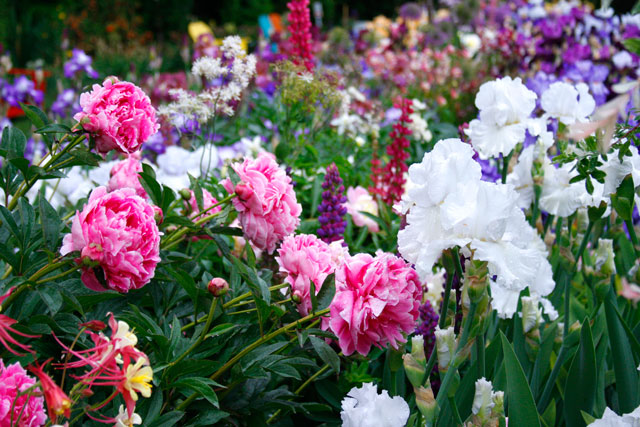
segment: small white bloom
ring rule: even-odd
[[[141,416],[134,412],[130,418],[127,412],[122,405],[120,405],[118,414],[115,418],[115,422],[114,427],[130,427],[133,425],[141,424],[142,422]]]
[[[353,387],[342,402],[341,418],[343,427],[404,427],[409,417],[410,413],[409,407],[402,397],[398,396],[391,398],[386,390],[382,390],[380,395],[377,391],[377,386],[372,383],[365,383],[359,388]]]
[[[298,78],[306,83],[312,83],[314,78],[312,74],[308,72],[305,72],[298,74]]]
[[[425,281],[427,288],[427,290],[425,294],[425,298],[430,302],[433,309],[437,312],[442,298],[442,294],[444,289],[445,280],[445,276],[446,270],[441,268],[434,273],[426,276]]]
[[[580,83],[575,86],[564,82],[555,82],[542,94],[541,101],[542,108],[545,110],[547,116],[556,118],[561,122],[568,125],[578,122],[583,122],[587,121],[587,116],[593,113],[596,105],[594,99],[589,92],[588,86],[584,83]]]
[[[481,39],[477,34],[473,33],[463,33],[459,32],[458,34],[460,39],[461,45],[468,51],[470,56],[474,56],[480,49],[482,45]]]
[[[538,327],[542,321],[542,312],[539,306],[538,296],[534,296],[524,297],[521,298],[522,304],[522,314],[521,312],[523,327],[523,331],[525,334]]]
[[[629,52],[622,50],[624,51],[620,51],[613,55],[612,60],[616,68],[621,69],[633,66],[633,58]]]
[[[634,411],[628,414],[620,415],[617,414],[607,407],[604,412],[602,418],[598,419],[587,426],[590,427],[636,427],[640,426],[640,407],[635,409]]]

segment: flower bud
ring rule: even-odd
[[[487,421],[495,404],[493,398],[492,383],[483,377],[477,380],[475,384],[475,394],[472,406],[472,413],[477,416],[479,420],[483,423]]]
[[[492,394],[492,399],[494,403],[494,406],[492,410],[492,417],[500,419],[504,417],[505,413],[504,412],[504,391],[497,391]]]
[[[414,335],[412,338],[412,343],[411,354],[415,359],[418,362],[423,364],[426,363],[426,356],[424,350],[424,337],[421,335]]]
[[[403,354],[403,364],[407,378],[409,379],[414,388],[420,387],[424,378],[426,369],[424,365],[417,361],[412,354]]]
[[[598,243],[598,247],[596,250],[595,269],[603,274],[608,277],[616,273],[616,269],[614,261],[613,244],[612,239],[599,239]]]
[[[302,303],[303,299],[302,295],[300,291],[296,290],[292,295],[292,301],[297,304],[298,304]]]
[[[522,304],[522,317],[523,333],[526,334],[533,330],[538,328],[542,320],[542,311],[539,306],[539,302],[536,296],[530,297],[532,296],[526,297],[526,296],[521,298]]]
[[[467,269],[465,275],[465,286],[468,290],[469,299],[473,302],[478,303],[482,298],[486,292],[489,284],[488,267],[488,263],[485,261],[470,260],[467,264]]]
[[[153,207],[152,205],[154,212],[154,218],[157,225],[163,224],[162,223],[164,218],[162,209],[159,207],[154,205]]]
[[[217,277],[217,278],[212,278],[207,287],[208,291],[215,297],[220,297],[227,293],[229,286],[228,282],[225,279]]]
[[[86,327],[86,328],[94,331],[97,332],[104,330],[107,326],[104,322],[97,320],[91,320],[91,321],[79,324],[80,327]]]
[[[416,403],[420,411],[424,417],[428,425],[432,425],[438,413],[437,403],[435,399],[433,391],[429,384],[426,388],[421,386],[421,387],[414,389],[415,393]]]
[[[435,332],[438,361],[438,365],[440,372],[446,372],[448,369],[455,351],[456,344],[456,340],[453,326],[443,329],[436,327]]]
[[[182,199],[188,201],[191,199],[191,193],[189,189],[185,188],[184,188],[180,190],[179,193]]]

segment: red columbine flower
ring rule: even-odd
[[[292,0],[287,5],[290,11],[288,18],[289,24],[288,29],[291,35],[291,41],[293,45],[292,53],[294,57],[293,62],[297,65],[304,64],[308,71],[312,73],[314,66],[311,51],[311,30],[310,14],[308,6],[310,0]]]
[[[18,322],[17,321],[5,315],[0,314],[0,343],[10,352],[15,355],[20,356],[25,355],[13,349],[9,344],[11,344],[27,352],[34,353],[31,346],[20,343],[14,338],[9,333],[28,338],[38,338],[40,335],[32,335],[21,333],[10,326]],[[8,292],[0,297],[0,309],[3,302],[13,291],[16,287],[11,287]]]
[[[49,359],[42,365],[28,366],[28,370],[37,376],[41,384],[45,398],[50,419],[54,422],[60,414],[68,418],[70,417],[70,413],[71,401],[63,391],[42,369],[53,359]]]

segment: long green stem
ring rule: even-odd
[[[241,301],[244,299],[252,297],[254,295],[250,292],[241,295],[237,297],[222,305],[223,310],[228,308],[239,301]],[[206,318],[206,316],[202,316],[202,317],[193,322],[187,324],[182,327],[181,330],[183,332],[190,328],[195,326],[198,324],[203,322]],[[289,286],[289,283],[283,283],[281,284],[275,285],[268,288],[270,292],[276,290]]]
[[[161,246],[164,250],[166,246],[175,241],[190,231],[190,227],[183,227],[177,229],[170,234],[162,241]],[[228,202],[236,196],[235,192],[215,204],[202,211],[199,216],[203,215],[207,212],[219,206]],[[194,222],[194,226],[200,226],[214,218],[220,213],[216,212],[203,217]]]
[[[290,323],[260,338],[245,348],[233,357],[214,373],[210,377],[210,379],[215,380],[228,370],[247,354],[264,343],[267,342],[285,332],[307,321],[312,320],[329,312],[329,308],[327,308],[311,314],[300,319]],[[180,404],[177,408],[178,411],[183,410],[196,398],[197,393],[194,393]]]
[[[175,365],[181,361],[189,354],[199,346],[205,339],[210,327],[215,311],[217,304],[219,298],[214,297],[213,301],[211,305],[210,310],[208,314],[206,323],[197,340],[180,356],[175,360],[168,365],[170,366]]]
[[[58,262],[54,262],[50,264],[44,266],[16,288],[14,292],[7,298],[2,306],[5,308],[11,305],[11,304],[26,288],[30,286],[30,283],[37,282],[38,279],[52,271],[53,271],[63,266],[75,262],[72,260],[66,260]]]
[[[484,331],[481,331],[476,338],[476,352],[478,372],[478,378],[482,378],[485,377],[485,348],[484,335]]]
[[[564,275],[565,285],[565,296],[564,307],[565,311],[564,316],[564,333],[563,335],[566,340],[567,335],[568,336],[570,324],[570,299],[571,281],[571,277],[567,274]],[[594,223],[590,220],[588,223],[587,228],[583,237],[577,253],[575,257],[575,261],[573,267],[573,272],[577,271],[577,266],[589,240],[589,239]]]
[[[555,384],[556,379],[566,356],[567,350],[563,342],[554,366],[550,375],[546,383],[542,394],[537,406],[538,411],[541,415],[545,411],[550,399],[551,393]]]
[[[451,396],[448,399],[450,406],[451,407],[455,422],[457,426],[462,426],[462,421],[455,399],[455,397]]]

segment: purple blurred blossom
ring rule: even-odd
[[[99,74],[92,66],[92,58],[80,49],[74,48],[72,51],[72,56],[64,65],[64,76],[67,78],[75,78],[77,73],[82,72],[86,73],[89,77],[94,79],[98,78]]]

